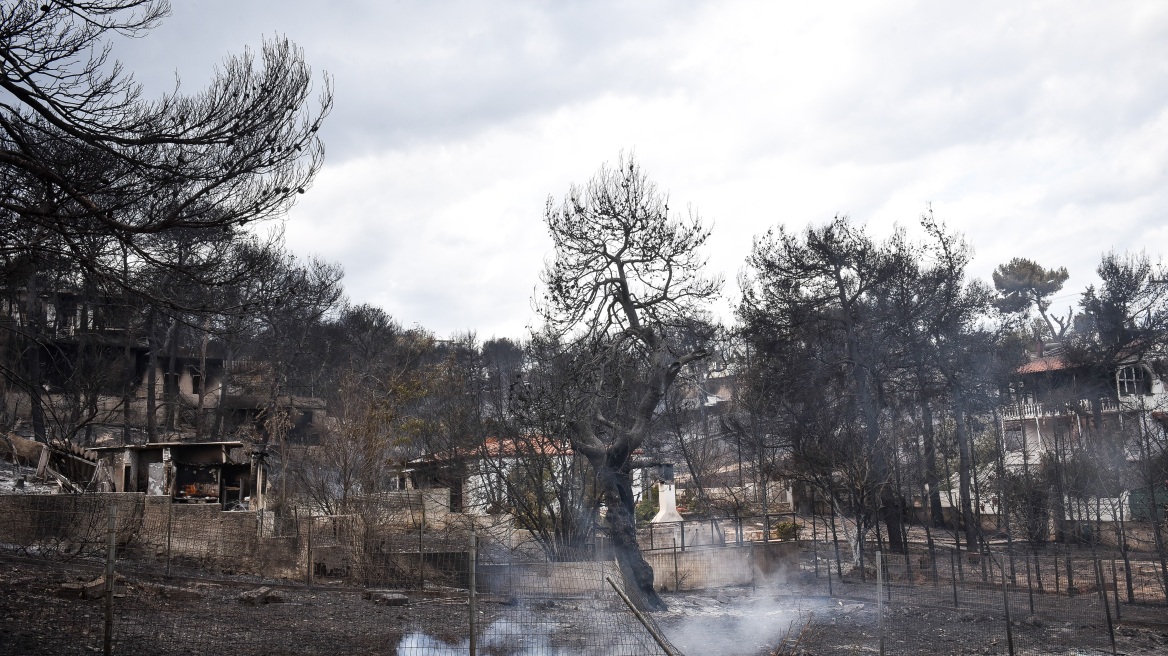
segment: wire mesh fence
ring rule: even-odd
[[[674,653],[651,618],[639,613],[621,598],[619,570],[610,562],[547,562],[521,541],[502,538],[498,526],[477,527],[470,518],[435,512],[426,518],[423,497],[377,500],[351,515],[268,520],[254,513],[218,511],[217,507],[171,504],[169,498],[127,494],[0,497],[0,556],[6,561],[0,595],[0,653],[40,654],[103,653],[150,653],[315,654],[327,652],[406,654],[570,654],[629,655]]]
[[[41,654],[98,653],[153,653],[312,654],[326,652],[408,654],[680,654],[654,618],[637,612],[620,596],[620,572],[598,542],[598,560],[558,562],[510,521],[451,513],[418,492],[364,501],[349,514],[325,516],[290,513],[281,518],[134,494],[0,495],[0,653]],[[788,599],[787,616],[812,618],[811,608],[840,613],[863,607],[875,626],[859,625],[856,643],[873,649],[882,641],[888,653],[960,653],[974,635],[987,653],[1051,653],[1052,634],[1107,654],[1115,628],[1164,621],[1166,605],[1160,561],[1152,554],[1108,552],[1089,547],[994,544],[978,552],[915,544],[904,553],[875,555],[879,545],[869,545],[865,562],[851,563],[849,546],[808,531],[794,519],[730,519],[651,527],[653,546],[643,548],[659,589],[682,608],[696,597],[722,597],[718,590],[737,589]]]

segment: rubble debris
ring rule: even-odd
[[[104,596],[106,589],[106,577],[102,575],[97,578],[89,581],[62,583],[57,590],[58,597],[67,599],[99,599]],[[118,573],[115,577],[115,584],[124,584],[126,578]]]
[[[193,601],[201,599],[204,597],[203,591],[195,588],[182,587],[169,585],[157,584],[145,584],[140,586],[145,590],[164,598],[179,601]]]
[[[379,591],[366,591],[365,598],[371,600],[376,604],[394,607],[409,606],[409,599],[406,595],[398,593]]]
[[[367,600],[370,600],[378,604],[392,606],[405,606],[409,605],[409,598],[405,595],[391,590],[377,589],[368,589],[363,592],[362,597]]]
[[[262,587],[243,592],[239,595],[238,599],[241,604],[255,606],[273,603],[281,603],[284,601],[283,597],[269,587],[263,585]]]

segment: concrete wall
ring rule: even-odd
[[[685,551],[661,550],[648,553],[645,560],[653,567],[657,589],[669,591],[707,589],[757,584],[785,575],[786,570],[795,568],[797,553],[797,544],[793,542],[773,542],[714,548],[699,548]]]
[[[477,587],[480,591],[506,596],[520,595],[525,596],[555,595],[572,596],[590,596],[605,593],[611,589],[605,579],[608,575],[619,583],[621,579],[615,562],[552,562],[540,563],[477,565],[476,569]]]
[[[704,548],[682,551],[662,550],[646,554],[646,559],[654,571],[656,587],[662,591],[692,590],[751,585],[764,585],[782,580],[797,567],[797,543],[746,544],[740,547]],[[604,578],[608,575],[619,583],[621,579],[615,562],[563,562],[478,565],[477,573],[480,591],[503,596],[584,595],[605,594],[609,588]]]

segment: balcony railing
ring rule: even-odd
[[[1033,403],[1011,404],[1004,407],[1002,411],[1002,417],[1006,420],[1016,420],[1066,416],[1072,413],[1093,413],[1092,402],[1088,399],[1081,399],[1070,403]],[[1135,409],[1128,404],[1119,404],[1110,399],[1103,399],[1100,401],[1102,413],[1116,413],[1122,409],[1127,410]]]

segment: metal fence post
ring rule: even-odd
[[[421,511],[421,521],[419,525],[418,547],[419,551],[418,563],[419,567],[419,589],[424,591],[425,587],[424,560],[424,529],[426,521],[425,510],[425,500],[424,493],[419,490],[419,496]]]
[[[615,583],[611,577],[605,576],[605,579],[639,622],[643,625],[653,639],[664,652],[668,656],[677,656],[676,652],[667,641],[644,615],[633,603],[619,586]]]
[[[314,517],[310,514],[308,517],[307,538],[306,571],[305,579],[307,587],[311,589],[313,581],[314,567],[312,552],[313,548]]]
[[[1034,598],[1031,575],[1031,571],[1029,555],[1027,554],[1025,558],[1027,587],[1028,591],[1029,607],[1031,615],[1035,613],[1034,606]]]
[[[826,567],[827,578],[828,582],[829,593],[829,597],[834,597],[832,578],[831,571],[831,567],[830,556],[829,558],[829,562]]]
[[[477,557],[477,543],[475,531],[475,527],[472,520],[470,535],[469,566],[469,593],[468,597],[469,617],[469,652],[470,656],[476,656],[476,579]]]
[[[1119,589],[1116,563],[1115,559],[1111,559],[1111,567],[1114,587],[1113,588],[1113,594],[1115,606],[1115,619],[1117,622],[1121,620]]]
[[[816,536],[813,529],[812,541],[813,553],[814,568],[815,576],[818,580],[819,576],[819,563]]]
[[[885,652],[884,639],[884,616],[883,577],[883,569],[882,552],[878,550],[876,553],[877,575],[877,601],[878,621],[879,643],[879,652],[880,656],[884,656]]]
[[[167,495],[167,506],[168,510],[167,515],[166,540],[166,567],[165,574],[166,578],[170,578],[171,574],[172,550],[172,535],[173,505],[173,497]]]
[[[1057,553],[1054,557],[1054,572],[1056,588],[1056,596],[1061,593],[1061,578],[1059,566],[1059,559]]]
[[[113,601],[115,577],[116,541],[116,526],[117,508],[116,504],[111,504],[108,509],[107,546],[105,577],[103,644],[103,655],[108,656],[112,655],[113,607]]]
[[[935,544],[931,538],[929,541],[929,554],[931,571],[934,587],[938,587],[939,583],[939,572],[937,562]]]
[[[960,607],[959,606],[957,587],[957,569],[956,564],[958,560],[956,554],[956,548],[954,548],[950,551],[951,569],[951,574],[954,608]]]
[[[673,541],[673,559],[674,571],[675,585],[674,592],[679,592],[679,572],[678,559],[677,542],[675,538]]]
[[[1007,533],[1007,551],[1009,562],[1011,584],[1017,587],[1017,582],[1015,558],[1014,556],[1013,549],[1012,537],[1010,533]]]
[[[1114,630],[1110,608],[1107,598],[1105,587],[1105,579],[1100,559],[1096,558],[1094,562],[1095,575],[1100,598],[1104,611],[1106,623],[1109,633],[1112,655],[1116,655],[1116,646]]]
[[[999,568],[1001,573],[1002,581],[1003,604],[1004,608],[1008,654],[1011,656],[1015,655],[1008,591],[1008,581],[1004,562]]]

